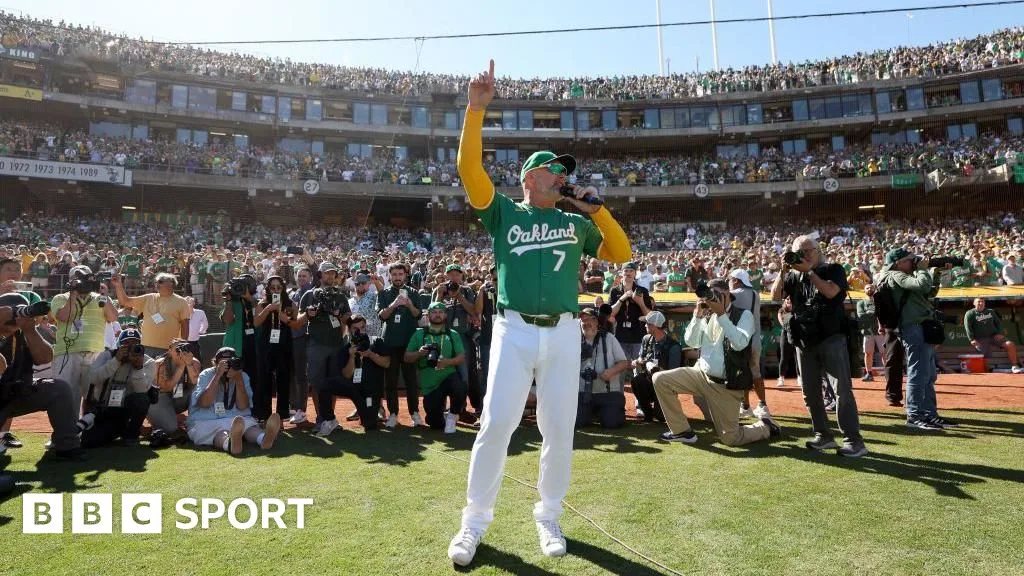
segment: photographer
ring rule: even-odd
[[[297,325],[297,313],[287,295],[283,278],[279,276],[272,276],[266,281],[264,299],[257,303],[254,323],[256,328],[257,374],[253,402],[253,415],[260,421],[266,421],[271,412],[273,392],[276,387],[277,401],[276,410],[283,421],[290,417],[290,390],[292,353],[291,325]]]
[[[669,428],[660,438],[664,440],[692,444],[698,441],[686,418],[677,397],[678,394],[691,394],[698,405],[704,405],[719,438],[726,445],[739,446],[766,439],[780,437],[783,431],[768,417],[762,417],[759,422],[751,425],[740,425],[738,417],[740,405],[746,391],[754,385],[751,370],[751,339],[754,332],[754,318],[751,312],[735,306],[726,281],[719,279],[706,284],[700,281],[695,290],[699,299],[692,318],[685,330],[685,341],[688,347],[699,348],[700,356],[694,366],[661,371],[653,375],[653,383]]]
[[[460,264],[449,264],[445,270],[447,282],[438,286],[434,292],[432,302],[445,302],[448,315],[446,326],[460,335],[466,359],[464,363],[458,365],[457,369],[466,386],[468,398],[478,415],[483,409],[476,364],[476,346],[472,337],[475,330],[470,319],[475,313],[476,292],[465,283],[464,271]]]
[[[400,370],[406,388],[407,404],[414,425],[419,426],[424,424],[419,412],[419,392],[418,377],[415,365],[404,363],[405,351],[422,315],[422,311],[418,304],[422,296],[416,289],[407,285],[409,268],[403,263],[394,263],[389,268],[391,286],[377,293],[377,314],[383,324],[383,341],[389,351],[390,362],[386,372],[385,389],[389,414],[385,425],[389,428],[396,427],[399,408],[398,379]]]
[[[577,409],[576,422],[577,428],[591,424],[596,414],[602,428],[619,428],[625,424],[625,398],[621,374],[629,368],[630,363],[617,341],[599,323],[598,312],[592,308],[586,308],[581,313],[582,333],[580,387]]]
[[[930,263],[929,259],[916,257],[905,249],[897,247],[886,254],[886,267],[881,274],[879,290],[891,289],[891,298],[896,307],[899,333],[907,359],[906,410],[908,427],[932,431],[938,431],[957,425],[953,421],[942,418],[938,415],[936,398],[934,386],[937,378],[934,345],[941,343],[942,325],[935,320],[935,312],[930,300],[939,291],[928,268]],[[925,326],[937,329],[938,335],[932,330],[925,332]]]
[[[645,333],[642,319],[653,309],[654,304],[648,290],[637,283],[636,278],[638,265],[634,261],[624,265],[621,278],[616,278],[610,292],[609,302],[612,306],[612,314],[615,318],[616,324],[615,335],[628,358],[636,358],[640,352],[640,345]]]
[[[808,236],[800,236],[793,241],[792,250],[784,254],[782,272],[772,287],[772,301],[780,301],[789,296],[793,312],[786,329],[797,350],[797,366],[804,400],[810,414],[815,438],[805,443],[808,448],[820,451],[839,448],[838,453],[845,456],[858,457],[867,453],[859,428],[859,420],[856,403],[852,390],[844,304],[847,293],[846,273],[841,265],[826,263],[816,242]],[[838,394],[837,420],[844,439],[842,448],[836,445],[830,428],[821,385],[823,377],[827,377]]]
[[[767,406],[763,379],[761,371],[761,304],[759,292],[754,289],[750,278],[746,270],[734,269],[729,275],[729,285],[734,305],[751,312],[754,318],[754,333],[751,338],[751,363],[750,367],[753,380],[753,390],[758,399],[758,404],[751,412],[749,404],[750,390],[744,391],[744,399],[741,405],[741,412],[740,417],[754,417],[758,418],[771,417]]]
[[[163,354],[175,338],[187,339],[189,335],[190,308],[184,298],[174,293],[177,283],[176,277],[166,273],[156,274],[154,281],[156,292],[130,297],[126,293],[120,277],[116,275],[111,278],[110,283],[114,288],[119,304],[131,308],[136,316],[142,318],[141,326],[142,342],[147,354],[152,358]]]
[[[105,352],[105,332],[107,323],[117,322],[117,313],[107,297],[98,293],[100,281],[87,266],[77,266],[70,270],[69,291],[54,296],[51,303],[51,315],[55,321],[56,339],[53,348],[54,359],[52,372],[55,378],[67,382],[71,387],[76,416],[80,413],[83,397],[89,385],[88,369],[101,352]]]
[[[332,263],[326,260],[318,267],[321,277],[320,286],[305,293],[300,300],[299,307],[298,326],[307,325],[307,367],[308,379],[315,398],[328,381],[339,378],[341,347],[344,341],[345,325],[351,314],[347,300],[338,285],[338,268]],[[316,423],[318,427],[324,420],[322,415],[317,414]]]
[[[424,405],[427,425],[434,430],[443,429],[446,434],[455,433],[459,414],[465,405],[466,387],[455,368],[465,361],[462,338],[453,330],[445,327],[448,316],[444,302],[433,302],[428,309],[429,328],[418,328],[410,340],[404,358],[405,363],[415,363],[418,368],[420,385],[424,395]],[[449,399],[449,410],[444,412],[445,398]]]
[[[226,327],[222,345],[234,349],[242,358],[244,371],[253,378],[257,373],[257,359],[255,315],[255,295],[257,290],[255,277],[246,274],[232,279],[222,289],[221,297],[224,303],[220,318]]]
[[[300,424],[306,422],[306,412],[309,395],[309,383],[307,375],[307,347],[308,337],[305,325],[297,324],[291,330],[293,356],[292,361],[292,381],[289,397],[294,413],[289,420],[292,424]],[[313,288],[312,279],[313,275],[309,267],[304,264],[298,267],[295,274],[299,286],[290,296],[290,300],[298,315],[301,298]]]
[[[125,329],[118,336],[116,351],[105,351],[97,356],[87,373],[88,391],[85,397],[83,418],[79,421],[79,427],[82,431],[82,446],[86,448],[100,447],[119,439],[127,446],[137,445],[141,427],[152,404],[156,404],[159,398],[159,390],[154,383],[155,362],[145,352],[141,342],[141,334],[136,329]]]
[[[170,438],[176,438],[179,434],[177,415],[185,412],[188,406],[189,399],[198,379],[202,364],[195,357],[199,349],[197,344],[178,339],[172,342],[167,354],[155,360],[154,371],[156,384],[159,389],[159,398],[156,404],[150,406],[147,417],[155,433],[160,430]]]
[[[660,371],[678,368],[682,365],[682,350],[678,342],[663,329],[666,320],[664,314],[658,311],[652,311],[642,318],[647,334],[643,337],[637,357],[632,361],[633,371],[632,390],[637,402],[637,416],[643,418],[645,422],[664,421],[664,416],[653,385],[653,375]]]
[[[342,378],[328,378],[325,385],[317,390],[317,413],[321,422],[316,436],[325,437],[331,434],[339,425],[334,413],[334,396],[348,397],[355,406],[363,428],[368,431],[377,430],[378,420],[378,413],[385,380],[385,372],[392,362],[388,349],[382,339],[368,334],[366,319],[358,314],[353,314],[347,321],[349,335],[342,346],[341,354]]]
[[[280,430],[281,422],[277,414],[271,414],[263,430],[251,415],[251,403],[252,393],[249,376],[243,372],[241,360],[231,348],[223,347],[217,351],[210,367],[200,373],[196,387],[191,396],[188,412],[187,435],[196,446],[210,445],[236,456],[243,451],[244,441],[259,445],[264,451],[272,447]]]
[[[0,320],[5,320],[0,326],[0,355],[6,368],[0,375],[0,426],[15,417],[45,410],[53,430],[51,437],[54,448],[54,455],[57,460],[80,460],[84,458],[76,425],[78,415],[74,407],[70,386],[64,381],[47,378],[34,378],[33,365],[49,363],[53,358],[52,348],[45,341],[36,328],[36,318],[24,314],[30,312],[44,316],[49,307],[40,303],[29,307],[27,299],[18,293],[0,294]]]

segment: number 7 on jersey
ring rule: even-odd
[[[556,272],[560,270],[561,266],[562,266],[566,256],[566,252],[559,250],[552,250],[552,253],[557,256],[558,256],[558,260],[555,265],[553,270]]]

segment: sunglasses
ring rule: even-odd
[[[544,165],[547,170],[556,175],[562,175],[566,174],[567,170],[565,166],[559,163],[553,163]]]

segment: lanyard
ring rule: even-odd
[[[253,309],[251,305],[243,298],[240,303],[243,310],[243,321],[244,329],[248,330],[254,326]]]
[[[234,383],[230,382],[226,375],[224,376],[221,384],[223,388],[223,403],[227,409],[233,409],[235,404],[235,397],[230,389],[234,387]]]

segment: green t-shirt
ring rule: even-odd
[[[156,266],[159,271],[169,271],[172,267],[176,265],[176,259],[169,257],[162,257],[157,260]]]
[[[610,292],[610,290],[615,278],[615,274],[607,270],[604,274],[603,292],[606,293]]]
[[[401,306],[397,308],[387,321],[382,321],[383,327],[383,341],[388,347],[395,348],[399,347],[404,348],[407,344],[413,333],[417,328],[418,320],[422,314],[420,295],[416,290],[409,286],[403,286],[402,290],[406,291],[410,300],[420,311],[419,315],[414,316],[408,308]],[[377,313],[389,307],[398,296],[400,290],[392,286],[384,290],[378,291],[377,298]]]
[[[538,208],[528,204],[514,202],[502,194],[495,194],[490,205],[476,212],[483,226],[493,237],[493,248],[498,276],[498,306],[531,315],[556,315],[566,312],[578,312],[578,264],[583,255],[595,256],[603,239],[600,232],[590,219],[580,215],[564,212],[556,208]]]
[[[757,268],[753,269],[749,269],[747,270],[753,289],[759,292],[762,291],[764,274],[762,270]]]
[[[243,357],[244,341],[247,332],[251,330],[253,333],[248,335],[254,338],[255,332],[253,321],[255,313],[254,307],[249,308],[249,313],[246,314],[241,301],[237,299],[233,299],[231,303],[234,315],[234,321],[226,327],[223,339],[222,346],[231,347],[235,350],[238,357]]]
[[[228,269],[229,263],[226,261],[218,261],[211,264],[209,268],[210,273],[214,281],[223,283],[228,281]]]
[[[685,291],[685,288],[671,285],[672,282],[685,282],[685,274],[673,272],[667,275],[667,281],[670,283],[668,287],[668,293],[681,293]]]
[[[461,336],[451,330],[440,333],[435,333],[425,328],[419,328],[413,334],[406,349],[409,353],[417,351],[423,346],[430,343],[438,344],[441,349],[441,358],[452,358],[464,352]],[[444,379],[456,372],[456,366],[449,366],[439,370],[428,367],[425,356],[417,362],[420,390],[424,396],[434,391]]]
[[[29,267],[30,277],[35,278],[48,278],[51,268],[51,267],[47,262],[34,261]]]
[[[197,278],[200,283],[205,283],[208,275],[207,269],[209,262],[205,259],[198,259],[194,261],[195,273]]]
[[[129,254],[124,256],[122,263],[122,272],[127,276],[136,278],[141,276],[143,256],[139,254]]]
[[[970,266],[965,266],[963,267],[955,267],[953,270],[953,278],[952,287],[973,287],[975,279],[974,276],[975,270]]]

